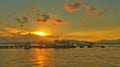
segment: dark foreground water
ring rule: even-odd
[[[63,49],[32,49],[28,50],[20,49],[0,49],[0,67],[120,67],[120,47],[111,47],[101,48],[97,48],[93,47],[95,48],[79,48]]]

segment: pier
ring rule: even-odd
[[[95,47],[100,48],[104,48],[107,46],[103,45],[94,45],[94,43],[92,42],[80,41],[82,42],[73,42],[69,41],[71,42],[61,41],[56,41],[53,43],[37,43],[37,45],[31,45],[34,43],[26,42],[19,42],[11,43],[14,45],[4,45],[0,46],[0,49],[25,49],[38,48],[77,48],[75,47],[84,48],[94,48]]]
[[[0,46],[0,49],[25,49],[38,48],[76,48],[76,46]],[[91,48],[97,47],[101,48],[105,48],[105,46],[81,46],[78,48],[86,48],[84,47]]]
[[[37,48],[77,48],[74,46],[0,46],[0,49],[24,49]]]

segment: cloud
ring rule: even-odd
[[[62,24],[66,23],[65,22],[63,19],[59,19],[58,16],[52,14],[44,13],[40,13],[42,14],[36,15],[34,16],[34,20],[37,22],[48,24],[50,24],[54,26]]]
[[[44,23],[48,21],[50,17],[50,16],[46,14],[42,14],[40,18],[40,22],[44,22]]]
[[[20,27],[23,27],[24,23],[27,23],[28,21],[28,17],[24,16],[20,17],[22,18],[16,18],[16,21],[21,24]]]
[[[19,17],[21,18],[17,18],[15,19],[19,24],[20,22],[20,27],[24,27],[25,23],[27,23],[28,22],[30,17],[32,18],[34,18],[31,20],[35,20],[33,21],[46,24],[51,24],[52,26],[61,25],[59,24],[64,24],[65,21],[63,19],[59,19],[56,15],[50,14],[46,12],[41,12],[43,11],[39,12],[39,9],[34,9],[36,10],[33,15],[29,16],[29,17],[25,16]]]
[[[20,17],[22,18],[16,18],[16,21],[19,23],[24,23],[28,22],[28,17],[24,16]]]
[[[79,1],[71,3],[66,3],[65,6],[65,10],[69,12],[72,12],[80,10],[81,6],[82,8],[82,3]]]
[[[85,8],[86,13],[89,14],[97,16],[102,16],[103,14],[103,12],[98,10],[96,10],[96,8],[94,6],[90,5],[86,5]]]
[[[3,34],[2,36],[19,36],[26,33],[29,33],[23,30],[18,29],[10,27],[6,27],[2,26],[1,28],[0,26],[0,30],[2,30],[1,34]],[[6,34],[4,34],[4,33],[5,33]]]
[[[79,11],[82,7],[84,9],[86,14],[88,15],[101,16],[103,15],[103,12],[96,9],[96,7],[90,4],[86,4],[83,2],[81,1],[83,0],[78,0],[78,1],[71,3],[66,3],[65,6],[65,10],[68,12],[72,12]],[[106,10],[105,8],[104,12]]]
[[[91,14],[95,12],[95,7],[94,7],[91,5],[86,5],[85,8],[87,14]]]
[[[61,19],[55,19],[52,23],[53,26],[64,24],[67,22]]]
[[[38,22],[45,23],[50,19],[50,15],[46,13],[42,13],[42,14],[37,13],[34,17],[35,21]]]
[[[96,15],[94,16],[102,16],[103,14],[104,13],[100,11],[96,11],[94,14]]]

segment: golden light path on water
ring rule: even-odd
[[[41,49],[39,50],[35,50],[32,55],[34,56],[34,59],[31,60],[34,61],[35,65],[36,63],[35,67],[38,66],[39,67],[43,67],[47,65],[48,63],[47,59],[48,61],[48,56],[47,58],[46,54],[50,54],[46,51],[44,50],[46,49]],[[32,66],[34,67],[34,65]]]
[[[54,49],[33,49],[31,55],[32,55],[32,59],[31,62],[32,60],[32,65],[30,66],[35,67],[50,67],[48,66],[53,67],[56,65],[54,64],[58,62],[55,60],[57,60],[56,56],[56,50],[54,53]],[[59,59],[59,61],[60,61],[60,60]],[[55,59],[55,58],[56,58],[56,59]]]

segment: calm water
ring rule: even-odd
[[[120,47],[111,47],[103,48],[99,48],[93,47],[95,48],[79,48],[63,49],[32,49],[28,50],[20,49],[0,49],[0,67],[120,67]]]

